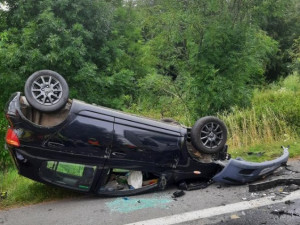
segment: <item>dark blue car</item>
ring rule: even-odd
[[[7,104],[5,113],[10,125],[7,132],[6,140],[7,146],[18,170],[21,175],[40,182],[51,184],[79,191],[105,195],[119,196],[135,194],[157,189],[164,189],[166,185],[175,182],[200,181],[207,182],[212,180],[234,184],[239,184],[252,181],[272,172],[288,159],[288,152],[286,148],[283,156],[276,160],[264,163],[251,163],[239,160],[229,159],[226,146],[227,132],[225,124],[217,118],[209,116],[199,119],[192,128],[181,125],[170,119],[159,121],[128,114],[107,108],[93,105],[77,100],[68,100],[68,86],[62,76],[55,72],[48,70],[43,70],[35,73],[28,78],[25,87],[25,97],[19,92],[12,95]]]

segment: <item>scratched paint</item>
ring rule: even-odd
[[[112,212],[127,213],[142,209],[149,208],[166,208],[168,203],[172,202],[173,201],[170,197],[164,196],[166,197],[162,196],[161,197],[147,198],[128,198],[130,197],[124,198],[118,198],[111,202],[106,203],[106,204],[111,211]]]

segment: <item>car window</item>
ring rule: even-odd
[[[40,176],[45,180],[52,183],[58,184],[62,186],[67,186],[76,189],[84,191],[88,191],[93,181],[96,169],[96,166],[92,166],[88,165],[72,163],[56,161],[47,161],[43,162],[40,170]]]

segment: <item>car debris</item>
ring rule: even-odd
[[[183,190],[179,190],[181,191],[176,191],[174,192],[172,197],[174,198],[178,198],[186,194],[185,193]]]
[[[178,188],[181,190],[185,190],[190,191],[195,190],[202,189],[206,188],[214,182],[211,180],[207,181],[203,181],[199,180],[200,181],[191,181],[193,182],[188,181],[184,181],[180,183],[179,182]]]
[[[264,152],[247,152],[247,155],[254,155],[259,157],[264,155],[266,153]]]
[[[284,202],[284,203],[288,205],[296,203],[294,201],[288,200]]]
[[[284,155],[270,162],[258,163],[253,163],[238,159],[232,159],[227,152],[227,128],[223,121],[213,116],[208,116],[201,118],[191,127],[187,127],[173,120],[167,119],[159,121],[134,115],[68,98],[69,90],[67,83],[61,75],[53,71],[47,70],[42,70],[34,73],[27,79],[24,90],[25,96],[20,92],[13,93],[5,108],[5,115],[10,125],[7,130],[6,141],[7,147],[20,175],[42,183],[50,184],[82,192],[111,196],[126,196],[164,189],[171,183],[182,183],[186,190],[191,190],[207,187],[212,181],[231,184],[241,184],[250,182],[266,176],[285,163],[289,157],[288,148],[284,148]]]
[[[241,218],[238,216],[238,215],[234,214],[229,217],[233,220]]]
[[[279,178],[281,179],[277,179],[269,181],[253,184],[249,184],[249,192],[253,192],[260,191],[268,189],[281,185],[292,185],[292,190],[291,191],[299,189],[300,182],[300,178]]]
[[[298,213],[290,212],[283,210],[274,210],[270,212],[272,213],[271,214],[279,216],[279,217],[283,215],[296,216],[300,216]]]

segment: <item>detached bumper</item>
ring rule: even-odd
[[[249,162],[242,160],[234,159],[230,159],[228,163],[220,173],[216,174],[213,178],[214,181],[223,183],[232,184],[241,184],[248,183],[254,181],[271,173],[279,167],[284,164],[288,161],[289,153],[288,148],[283,147],[283,155],[278,158],[273,160],[260,163]]]

